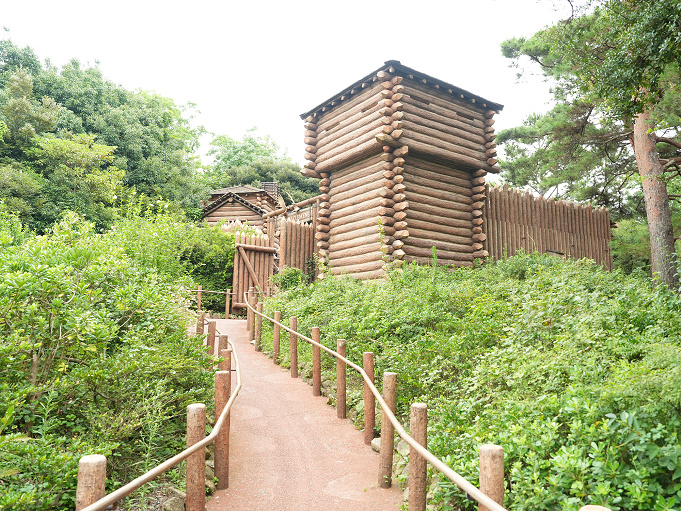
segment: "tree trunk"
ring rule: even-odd
[[[679,287],[674,240],[669,201],[666,185],[663,179],[663,168],[660,162],[656,146],[656,137],[654,133],[648,133],[650,112],[646,111],[636,117],[634,126],[633,145],[639,171],[641,177],[647,217],[651,251],[651,270],[654,278],[659,278],[661,282],[674,289]]]

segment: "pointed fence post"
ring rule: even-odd
[[[205,450],[201,449],[186,459],[186,478],[187,482],[186,493],[186,511],[205,511]],[[206,408],[204,404],[198,403],[187,406],[187,437],[186,442],[188,448],[205,438],[206,420]]]
[[[409,461],[409,479],[408,484],[409,488],[408,507],[409,511],[425,511],[426,507],[427,487],[427,467],[426,460],[419,455],[413,447],[411,447]],[[427,448],[427,405],[422,403],[415,403],[411,405],[410,426],[410,433],[412,438],[425,448]]]
[[[275,322],[273,326],[273,349],[272,358],[274,363],[277,364],[279,363],[280,348],[280,339],[281,329],[280,325],[281,321],[281,311],[275,311],[274,316]]]
[[[392,473],[394,449],[394,426],[382,413],[381,428],[381,439],[379,459],[379,479],[378,483],[381,488],[390,488],[392,485]],[[383,397],[391,412],[395,413],[396,403],[396,393],[397,373],[391,372],[384,372],[383,377]]]
[[[291,334],[290,332],[290,373],[292,378],[298,378],[298,363],[297,336],[294,332],[297,332],[297,317],[293,315],[290,319],[290,324],[289,328],[293,331]]]
[[[313,362],[313,396],[321,396],[321,351],[320,347],[314,345],[312,346]],[[318,343],[320,342],[320,331],[319,327],[313,327],[311,330],[311,336],[312,340]]]
[[[107,460],[105,456],[94,454],[96,455],[87,455],[80,458],[77,480],[76,503],[75,511],[79,511],[101,499],[105,496],[105,489]]]
[[[375,417],[375,398],[368,384],[365,381],[364,386],[364,441],[366,445],[370,445],[374,437]],[[373,353],[369,352],[363,352],[363,369],[372,383],[375,381],[374,368],[374,362]]]
[[[336,401],[337,411],[337,417],[341,419],[346,419],[346,366],[345,362],[339,359],[336,359],[337,365],[337,379],[336,383],[337,389],[337,397]],[[346,341],[340,338],[337,342],[337,353],[345,358],[346,356]]]
[[[227,489],[229,485],[229,438],[230,418],[228,414],[224,423],[215,440],[215,454],[214,461],[215,475],[218,479],[218,489]],[[215,408],[216,420],[220,415],[226,406],[231,394],[231,370],[224,371],[222,370],[215,373]],[[231,354],[226,349],[221,352],[231,358]]]
[[[502,446],[491,444],[480,445],[480,457],[479,478],[480,490],[486,495],[499,504],[503,506],[504,494],[504,454]],[[479,504],[479,511],[489,511],[485,506]]]

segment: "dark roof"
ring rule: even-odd
[[[210,191],[212,195],[220,194],[224,194],[229,192],[237,194],[254,193],[260,192],[267,193],[264,189],[260,189],[249,185],[236,185],[238,186],[229,187]]]
[[[267,212],[265,210],[255,205],[231,191],[228,191],[212,202],[203,207],[203,214],[204,218],[209,213],[217,209],[231,198],[236,202],[262,216]]]
[[[363,78],[354,83],[339,93],[333,96],[307,112],[300,115],[303,120],[309,115],[324,111],[337,105],[342,101],[350,97],[354,89],[361,88],[363,84],[371,84],[377,79],[376,74],[380,71],[384,71],[411,79],[416,80],[425,80],[427,85],[433,87],[437,84],[441,90],[449,91],[452,94],[457,94],[460,99],[472,101],[473,99],[476,104],[480,104],[483,108],[499,111],[503,109],[503,105],[493,102],[453,85],[425,74],[403,65],[399,61],[393,60],[388,60],[385,64]]]

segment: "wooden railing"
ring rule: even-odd
[[[218,489],[228,488],[229,474],[229,434],[230,410],[242,386],[240,368],[238,356],[227,336],[218,332],[213,321],[208,321],[207,348],[212,356],[215,351],[215,340],[218,335],[218,355],[223,359],[215,376],[215,413],[217,418],[211,434],[205,436],[206,422],[205,403],[190,404],[187,408],[187,442],[188,448],[110,494],[105,495],[106,459],[103,455],[89,455],[81,458],[79,466],[76,501],[76,511],[100,511],[126,497],[139,488],[187,459],[186,471],[187,489],[186,511],[205,511],[205,447],[215,441],[215,475],[218,479]],[[204,316],[201,315],[197,324],[197,334],[204,334]],[[231,389],[231,371],[236,372],[236,387]],[[231,369],[231,360],[233,356],[235,369]]]
[[[383,488],[389,488],[391,484],[395,431],[410,447],[408,485],[409,489],[408,506],[409,511],[425,511],[427,494],[427,462],[465,492],[467,497],[478,502],[480,511],[506,511],[503,505],[505,488],[504,481],[504,455],[502,446],[490,444],[480,445],[480,488],[476,487],[433,454],[427,448],[427,405],[422,403],[411,404],[410,417],[411,436],[395,417],[397,373],[383,372],[383,396],[374,385],[374,367],[373,354],[368,352],[363,353],[363,368],[346,358],[346,340],[337,340],[337,352],[320,344],[320,330],[317,326],[311,329],[312,338],[297,332],[297,317],[291,316],[289,327],[281,323],[281,311],[275,311],[273,318],[262,313],[263,305],[253,287],[244,298],[248,308],[248,332],[254,336],[254,344],[257,351],[261,351],[262,320],[266,319],[273,324],[273,361],[276,365],[279,354],[281,329],[290,334],[290,369],[292,377],[298,377],[297,356],[297,338],[312,345],[313,353],[312,387],[314,396],[321,396],[321,367],[320,350],[326,352],[337,360],[337,416],[344,419],[346,415],[346,366],[350,366],[362,376],[364,384],[365,443],[371,443],[375,421],[375,399],[381,407],[383,416],[381,423],[378,484]],[[605,507],[594,505],[580,507],[580,511],[611,511]]]
[[[503,448],[495,445],[481,446],[481,489],[477,488],[426,449],[427,404],[415,403],[411,406],[410,426],[414,437],[409,435],[394,415],[396,399],[396,373],[384,372],[384,396],[378,391],[373,381],[373,355],[364,357],[371,362],[362,368],[345,357],[345,340],[339,340],[337,344],[340,353],[320,344],[319,327],[313,328],[313,339],[297,332],[297,318],[291,317],[291,328],[280,322],[280,312],[275,319],[264,314],[255,290],[251,289],[245,298],[248,309],[248,331],[254,334],[255,350],[261,350],[262,320],[266,319],[274,325],[274,350],[277,350],[278,336],[282,330],[289,332],[291,339],[291,377],[297,377],[297,338],[313,345],[313,394],[318,395],[321,379],[321,363],[318,350],[322,350],[337,359],[337,413],[340,418],[345,418],[345,367],[349,366],[357,371],[363,378],[365,389],[365,412],[372,409],[372,397],[380,404],[383,416],[381,434],[380,458],[378,480],[380,486],[384,488],[390,487],[392,476],[392,466],[394,431],[410,446],[409,469],[409,511],[425,510],[427,492],[426,461],[433,466],[488,511],[506,511],[502,505],[504,492],[503,467]]]

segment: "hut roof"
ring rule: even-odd
[[[239,185],[220,189],[212,190],[211,193],[213,195],[224,194],[229,192],[237,194],[242,194],[263,192],[266,193],[266,190],[258,188],[248,185]]]
[[[420,81],[430,87],[438,88],[442,91],[448,91],[450,94],[455,95],[459,98],[476,103],[484,108],[494,110],[498,112],[503,109],[503,105],[493,102],[453,85],[403,65],[399,61],[393,60],[388,60],[385,64],[340,92],[307,112],[300,115],[302,119],[314,114],[318,114],[338,105],[346,99],[350,99],[354,93],[353,91],[364,86],[371,84],[376,80],[376,74],[380,71],[386,71],[392,74],[397,74],[406,78]]]
[[[215,200],[204,206],[203,211],[203,216],[204,216],[217,209],[226,202],[236,202],[262,216],[267,211],[253,204],[247,200],[241,197],[236,193],[232,191],[227,191]],[[217,190],[212,193],[220,192]],[[250,187],[251,188],[257,191],[257,189]],[[236,189],[240,187],[232,187]],[[241,192],[245,194],[249,192]]]

